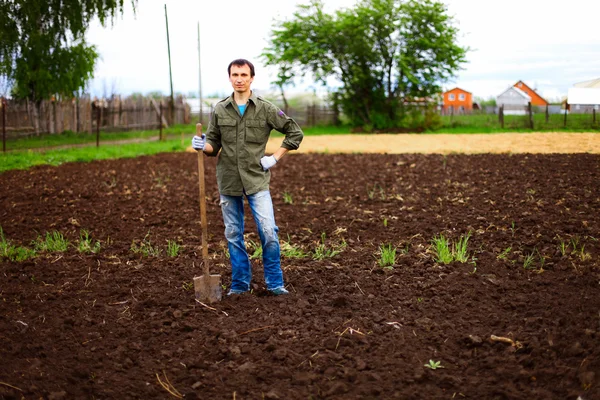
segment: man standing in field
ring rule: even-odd
[[[217,178],[220,195],[220,201],[232,267],[232,283],[228,295],[245,293],[250,290],[251,274],[251,266],[244,240],[244,195],[248,202],[258,229],[262,247],[264,274],[267,290],[276,295],[281,295],[290,293],[285,289],[280,260],[280,247],[278,235],[279,230],[275,223],[273,206],[269,188],[270,170],[288,151],[298,149],[303,137],[303,132],[295,121],[274,105],[253,93],[250,88],[255,75],[254,64],[244,59],[238,59],[231,62],[228,67],[229,79],[234,90],[233,94],[217,104],[205,135],[192,137],[192,147],[210,156],[219,156],[217,167]],[[271,156],[265,155],[266,144],[273,129],[283,133],[285,137],[280,148]]]

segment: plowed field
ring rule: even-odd
[[[254,280],[252,293],[228,298],[209,306],[196,303],[190,283],[200,272],[200,231],[196,155],[182,153],[6,172],[0,175],[0,222],[6,238],[16,245],[31,247],[31,242],[51,231],[61,232],[71,243],[66,252],[39,253],[37,257],[22,262],[0,261],[0,398],[9,399],[331,399],[599,399],[600,395],[600,156],[592,154],[493,154],[465,155],[381,154],[293,154],[281,160],[272,171],[271,187],[284,255],[281,259],[290,296],[273,297],[265,294],[260,257],[253,258]],[[215,179],[215,158],[206,162],[210,266],[229,285],[230,275]],[[454,244],[469,234],[465,261],[437,262],[432,240],[442,235]],[[97,253],[80,253],[77,248],[83,228],[101,245]],[[395,264],[387,268],[379,265],[381,247],[396,248]],[[259,242],[252,219],[247,219],[247,245]],[[167,255],[168,240],[182,246],[177,256]]]

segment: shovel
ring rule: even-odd
[[[208,231],[206,212],[205,180],[204,165],[204,155],[203,151],[198,151],[198,167],[201,221],[202,233],[202,246],[203,268],[203,275],[193,278],[194,282],[195,296],[198,301],[212,303],[220,301],[222,297],[221,275],[211,275],[209,269],[208,247],[207,242]],[[198,137],[202,135],[202,126],[199,122],[196,127]]]

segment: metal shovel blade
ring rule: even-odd
[[[195,292],[195,296],[198,301],[212,303],[216,302],[221,301],[222,297],[221,275],[204,275],[193,278]]]

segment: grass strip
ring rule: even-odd
[[[139,143],[133,143],[101,146],[97,148],[95,147],[87,147],[39,151],[17,151],[0,154],[0,172],[16,169],[26,169],[40,165],[50,165],[54,166],[69,162],[89,162],[97,160],[128,158],[132,158],[144,155],[151,155],[166,152],[177,152],[184,151],[188,144],[187,141],[182,147],[180,138],[161,142],[155,141]]]

